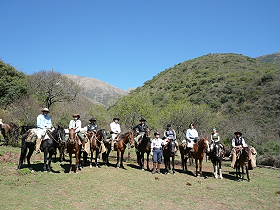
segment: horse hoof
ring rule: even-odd
[[[140,169],[143,171],[144,171],[144,168]]]
[[[92,168],[92,165],[90,165],[90,168]]]

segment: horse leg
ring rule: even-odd
[[[150,153],[148,151],[147,156],[147,170],[150,171],[149,162],[149,155]]]
[[[219,175],[220,179],[223,179],[222,173],[222,169],[221,162],[220,160],[218,164],[219,164]]]
[[[199,166],[200,172],[200,176],[202,176],[202,163],[203,159],[199,159]]]
[[[214,175],[214,176],[217,180],[218,177],[217,170],[217,162],[215,161],[213,161]]]
[[[140,163],[141,170],[144,170],[144,152],[141,152],[140,155],[140,159],[141,165]]]
[[[196,178],[198,175],[198,159],[195,159],[196,171]]]
[[[48,156],[47,158],[48,153],[48,149],[46,148],[44,148],[44,162],[43,171],[47,171],[47,166]]]
[[[248,166],[247,165],[245,166],[247,177],[247,181],[250,182],[249,173]]]
[[[72,153],[69,152],[70,164],[69,172],[71,172],[73,170],[72,165]]]
[[[91,148],[91,152],[90,163],[90,168],[92,168],[92,164],[93,156],[93,152]]]
[[[26,156],[27,151],[27,147],[25,143],[24,142],[21,148],[21,152],[18,166],[18,169],[21,169],[25,158]]]
[[[175,156],[176,155],[172,156],[172,173],[175,174]]]
[[[183,172],[185,170],[185,166],[184,159],[183,155],[181,155],[181,165]]]
[[[99,151],[100,150],[96,149],[95,163],[95,167],[99,167],[98,161]]]
[[[242,175],[241,176],[242,180],[244,180],[244,166],[242,165],[241,167],[242,171]]]
[[[79,149],[76,153],[77,157],[76,158],[76,169],[81,170],[81,153]]]
[[[29,148],[29,149],[26,159],[27,159],[28,167],[31,167],[31,163],[30,160],[33,153],[35,149],[35,145],[31,145]]]
[[[123,159],[124,151],[122,151],[121,154],[120,164],[121,168],[123,168],[124,170]],[[143,156],[144,156],[144,155],[143,154]]]
[[[120,167],[119,162],[119,158],[120,154],[118,153],[120,153],[118,149],[117,152],[117,162],[116,167],[119,168]]]

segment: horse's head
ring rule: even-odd
[[[57,133],[57,138],[59,142],[63,142],[65,138],[65,134],[66,136],[64,128],[62,126],[58,125],[59,126],[55,129],[56,135]]]
[[[202,151],[209,152],[210,151],[209,142],[208,138],[201,138],[198,142],[199,149],[200,148],[204,150]]]
[[[75,137],[76,135],[75,130],[76,129],[73,128],[69,129],[69,137],[70,143],[71,143],[75,142]]]
[[[103,141],[106,140],[107,136],[107,134],[105,130],[106,129],[101,129],[97,131],[96,136],[99,141]]]
[[[239,157],[240,161],[245,162],[249,161],[250,151],[249,147],[243,147],[240,152],[240,156]]]
[[[130,131],[128,132],[129,142],[131,146],[131,148],[133,148],[135,143],[135,135],[134,131]]]

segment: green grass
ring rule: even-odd
[[[9,162],[0,162],[0,210],[17,209],[35,210],[54,209],[148,209],[222,209],[269,209],[267,210],[279,209],[279,172],[275,170],[258,168],[251,171],[251,182],[244,181],[238,182],[232,179],[234,175],[229,172],[234,171],[226,166],[223,169],[225,178],[222,180],[217,180],[212,177],[210,173],[205,173],[209,178],[197,178],[192,175],[178,172],[174,175],[168,174],[153,175],[149,172],[133,168],[129,165],[125,165],[126,170],[111,167],[91,168],[87,167],[77,174],[71,173],[64,173],[64,168],[61,166],[67,166],[68,162],[58,163],[53,164],[54,170],[61,173],[46,173],[38,171],[33,171],[26,168],[19,171],[16,168],[16,163],[14,159]],[[5,150],[13,153],[18,154],[19,148],[4,147],[0,147],[0,152]],[[212,172],[210,162],[205,163],[205,171]],[[40,169],[36,160],[35,166]],[[195,170],[191,166],[190,171]],[[133,161],[128,163],[135,164]],[[115,163],[114,159],[110,161]]]

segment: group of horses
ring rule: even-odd
[[[111,151],[111,140],[107,138],[107,134],[105,130],[101,129],[96,132],[87,132],[85,136],[90,146],[90,154],[82,151],[82,146],[79,142],[79,138],[74,129],[69,129],[69,140],[65,141],[65,129],[59,126],[52,131],[47,131],[48,138],[43,141],[41,145],[41,150],[44,154],[44,162],[43,171],[51,171],[51,161],[57,150],[60,152],[59,159],[61,161],[65,160],[65,150],[69,154],[70,164],[70,171],[76,172],[86,165],[88,156],[90,155],[90,168],[93,166],[93,159],[96,167],[99,167],[98,158],[101,156],[104,163],[109,166],[109,155]],[[213,164],[215,178],[223,178],[222,173],[222,161],[224,157],[224,148],[218,143],[214,143],[213,148],[210,152],[209,147],[209,142],[207,138],[202,138],[195,144],[192,150],[185,144],[180,144],[178,149],[179,149],[181,157],[181,162],[183,171],[187,171],[187,162],[195,159],[195,176],[202,176],[202,163],[205,156],[207,155]],[[144,171],[145,154],[146,154],[147,170],[150,170],[149,163],[149,159],[151,151],[151,140],[150,133],[146,132],[144,136],[139,139],[138,143],[135,143],[134,140],[137,134],[135,130],[132,130],[118,136],[113,148],[117,153],[117,160],[116,167],[124,168],[123,162],[124,158],[124,153],[128,143],[130,143],[131,147],[135,146],[138,166]],[[19,160],[18,169],[23,168],[23,162],[26,160],[29,168],[31,166],[30,159],[35,149],[35,142],[30,142],[26,141],[30,130],[26,131],[29,127],[23,129],[24,134],[22,134],[21,154]],[[177,147],[174,141],[170,140],[163,146],[163,153],[165,169],[165,173],[175,173],[175,158]],[[240,153],[239,157],[236,162],[236,177],[244,179],[244,167],[247,175],[247,180],[250,181],[248,169],[248,152],[245,147]],[[72,166],[72,159],[73,153],[77,162]],[[103,145],[106,149],[101,154]]]

